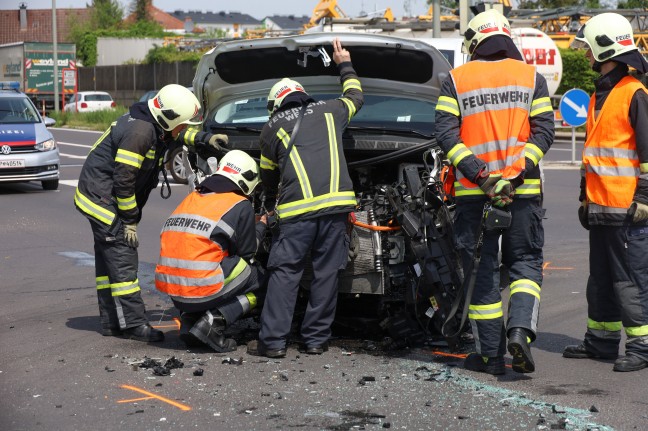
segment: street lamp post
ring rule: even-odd
[[[59,112],[58,97],[59,99],[58,78],[58,60],[57,37],[57,23],[56,0],[52,0],[52,29],[53,51],[53,74],[54,96],[54,109],[57,114]]]

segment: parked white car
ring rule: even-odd
[[[115,108],[116,104],[108,93],[95,91],[83,91],[77,93],[71,97],[64,107],[64,111],[71,112],[89,112]]]

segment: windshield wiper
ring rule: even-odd
[[[428,134],[421,132],[417,130],[407,130],[403,129],[391,128],[372,126],[348,126],[345,130],[375,132],[392,133],[405,135],[409,135],[413,134],[423,138],[430,139],[435,136],[432,134]]]

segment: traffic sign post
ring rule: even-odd
[[[570,89],[561,98],[559,106],[559,110],[564,121],[572,127],[572,163],[575,163],[575,151],[576,147],[575,128],[586,123],[590,97],[584,90],[578,89]]]
[[[63,68],[62,71],[63,76],[62,89],[62,107],[65,108],[65,87],[73,87],[74,94],[78,93],[77,92],[77,85],[76,72],[77,72],[75,68]]]

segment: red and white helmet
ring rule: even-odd
[[[638,49],[634,42],[633,32],[631,23],[622,15],[615,13],[602,13],[589,19],[578,31],[573,42],[570,46],[573,48],[590,48],[593,56],[595,60],[601,63],[628,52]]]
[[[171,131],[181,124],[196,125],[201,124],[200,111],[200,105],[198,100],[194,94],[190,90],[183,86],[175,84],[170,84],[165,86],[158,92],[156,96],[148,101],[148,106],[151,113],[160,126],[167,131]]]
[[[243,151],[237,150],[232,150],[223,156],[219,163],[216,171],[213,175],[221,175],[233,181],[246,195],[250,195],[254,190],[260,181],[258,165],[253,158]]]
[[[268,96],[267,108],[271,116],[272,115],[288,95],[295,92],[301,92],[306,94],[306,92],[300,83],[294,80],[288,78],[284,78],[277,82],[271,89]]]
[[[511,38],[511,30],[509,22],[505,16],[495,9],[490,9],[476,15],[468,24],[468,28],[464,34],[464,47],[465,53],[472,55],[478,45],[488,38],[497,35],[503,35]]]

